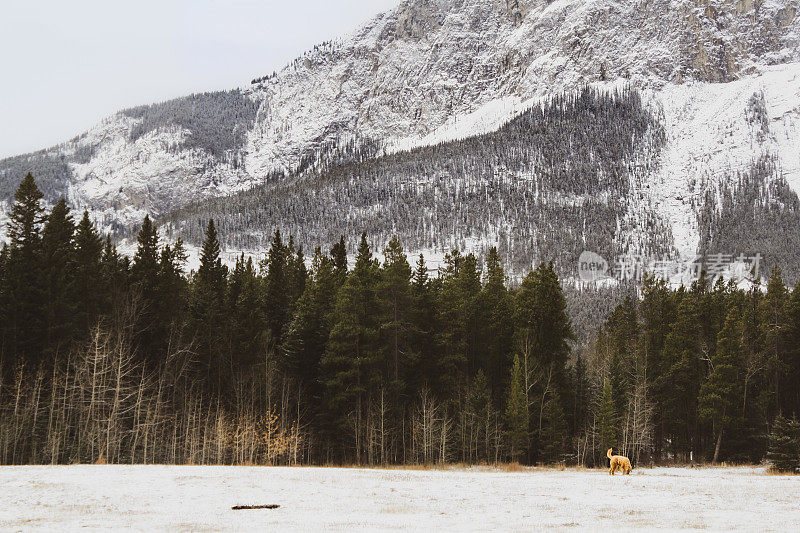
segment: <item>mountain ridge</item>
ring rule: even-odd
[[[64,195],[77,208],[87,207],[106,230],[119,232],[134,225],[148,212],[161,217],[191,202],[241,192],[314,161],[330,147],[355,142],[374,143],[383,154],[495,130],[536,103],[591,83],[601,87],[629,86],[641,91],[644,99],[663,109],[668,139],[660,169],[633,196],[648,196],[671,223],[680,255],[689,255],[699,248],[698,208],[682,199],[699,199],[768,151],[776,156],[794,190],[800,182],[800,169],[790,152],[800,135],[800,95],[785,84],[796,78],[800,59],[798,1],[628,1],[412,0],[372,19],[349,37],[318,45],[273,75],[255,79],[249,87],[196,95],[119,112],[85,133],[57,147],[0,161],[0,192],[7,199],[25,170],[33,170],[49,199]],[[747,99],[760,91],[764,96],[769,131],[763,137],[747,126]],[[692,103],[712,101],[715,96],[728,103],[712,117]],[[686,127],[687,123],[703,130],[701,135]],[[725,146],[729,153],[720,154],[715,144]]]

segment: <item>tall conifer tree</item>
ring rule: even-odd
[[[699,406],[699,416],[703,420],[711,423],[714,437],[716,442],[712,461],[715,465],[718,460],[724,432],[739,418],[740,412],[739,408],[743,392],[741,370],[742,366],[740,357],[741,351],[741,340],[740,317],[737,309],[731,309],[726,319],[725,324],[717,340],[717,348],[711,360],[711,371],[706,380],[700,388],[698,400]]]
[[[512,460],[519,461],[527,455],[529,443],[529,428],[530,416],[528,410],[528,404],[524,389],[523,369],[518,356],[515,356],[513,364],[510,370],[510,382],[508,391],[505,415],[506,435],[506,440]]]
[[[322,363],[325,384],[329,426],[336,440],[340,440],[344,430],[352,428],[349,434],[353,436],[352,447],[356,452],[355,460],[360,462],[365,444],[365,428],[367,411],[370,404],[376,397],[381,380],[381,369],[379,349],[379,306],[377,298],[377,288],[379,277],[378,263],[373,257],[366,239],[366,234],[362,234],[355,266],[337,295],[332,322],[333,326]],[[348,413],[352,413],[354,420],[347,422]]]
[[[88,211],[84,211],[83,215],[76,229],[75,238],[75,285],[77,297],[76,322],[85,334],[97,319],[101,312],[107,308],[106,301],[110,300],[107,290],[103,283],[102,268],[103,242],[94,225],[90,220]]]
[[[76,307],[78,297],[76,291],[76,273],[73,243],[75,228],[67,202],[62,198],[54,206],[45,223],[42,234],[41,274],[44,293],[44,318],[45,350],[50,357],[56,354],[76,337]]]
[[[220,256],[220,246],[214,222],[210,219],[207,226],[200,258],[200,265],[193,280],[191,310],[193,327],[197,341],[197,350],[200,361],[208,369],[212,387],[220,393],[230,379],[234,370],[224,340],[224,334],[226,327],[225,314],[225,306],[227,291],[227,269],[222,263]]]
[[[29,172],[20,184],[14,196],[14,201],[9,216],[8,228],[9,245],[5,277],[5,309],[13,309],[13,313],[7,313],[3,328],[8,367],[13,366],[16,362],[37,364],[43,357],[44,326],[43,322],[44,292],[42,285],[41,240],[41,229],[45,218],[42,203],[42,194]]]
[[[480,365],[486,373],[495,406],[499,408],[506,379],[510,368],[514,328],[512,299],[506,287],[506,276],[496,247],[491,247],[486,259],[486,273],[478,307],[480,335],[479,340],[479,354],[482,355]]]

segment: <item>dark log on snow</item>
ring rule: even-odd
[[[275,509],[281,506],[277,504],[270,504],[268,505],[261,505],[249,506],[245,505],[239,506],[233,506],[231,510],[243,510],[266,509]]]

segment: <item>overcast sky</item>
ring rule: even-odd
[[[126,107],[150,103],[195,92],[231,88],[248,84],[251,79],[272,72],[315,44],[346,34],[376,14],[399,4],[399,0],[137,0],[129,2],[112,0],[1,0],[0,13],[0,158],[51,146],[86,130],[104,117]]]

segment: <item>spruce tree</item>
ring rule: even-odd
[[[347,251],[344,236],[341,236],[339,242],[335,243],[330,252],[335,272],[336,272],[339,285],[344,283],[348,271],[347,258]]]
[[[260,368],[263,373],[264,358],[266,347],[266,320],[262,305],[261,291],[262,287],[251,258],[245,259],[243,253],[237,260],[229,281],[228,298],[228,315],[230,324],[229,329],[231,340],[229,349],[235,365],[244,372]]]
[[[158,311],[159,315],[157,321],[158,326],[163,329],[162,335],[167,335],[170,327],[181,326],[186,313],[188,293],[188,289],[184,271],[188,258],[182,239],[179,237],[173,245],[165,245],[162,249],[159,263],[158,292]]]
[[[394,236],[384,250],[385,262],[381,271],[378,293],[381,309],[381,324],[383,343],[382,349],[387,370],[387,377],[389,381],[399,381],[404,374],[400,369],[405,367],[406,362],[403,355],[408,352],[408,342],[410,302],[410,281],[412,274],[411,269],[399,240]]]
[[[546,396],[544,405],[542,407],[543,418],[544,422],[539,433],[540,452],[539,462],[547,464],[560,462],[564,461],[568,453],[568,428],[559,396],[555,394],[550,394]]]
[[[566,312],[566,301],[552,263],[542,263],[524,278],[514,306],[514,319],[516,330],[516,342],[517,348],[522,357],[523,367],[538,384],[537,390],[529,391],[529,401],[531,392],[539,401],[539,408],[531,410],[531,423],[532,433],[538,440],[547,434],[560,431],[558,427],[550,428],[546,427],[547,421],[545,414],[548,398],[555,391],[557,403],[548,406],[553,414],[562,408],[561,404],[569,404],[568,378],[566,364],[570,351],[570,342],[575,339],[569,318]],[[532,445],[533,453],[540,453],[544,450],[539,446]]]
[[[139,309],[135,331],[137,332],[136,341],[138,348],[137,353],[154,365],[161,363],[162,336],[162,329],[158,323],[160,302],[158,292],[159,284],[160,262],[159,241],[157,229],[147,214],[143,221],[137,240],[138,245],[135,253],[131,270],[131,276],[132,287],[136,292],[139,298]]]
[[[740,415],[739,408],[742,396],[743,389],[741,381],[741,334],[738,309],[731,309],[717,341],[717,348],[711,359],[711,371],[706,380],[700,388],[698,400],[699,406],[698,411],[701,419],[712,424],[716,442],[712,462],[716,465],[719,455],[724,431],[730,427]]]
[[[656,390],[661,402],[663,424],[672,445],[673,451],[676,455],[683,455],[683,459],[688,460],[692,451],[698,450],[697,419],[697,398],[702,377],[700,363],[701,348],[698,344],[699,334],[698,326],[700,319],[698,315],[694,297],[679,291],[680,302],[677,309],[676,319],[665,341],[662,355],[666,370],[656,384]]]
[[[150,300],[155,294],[158,282],[159,262],[159,239],[157,229],[147,214],[144,219],[137,238],[137,249],[134,256],[131,272],[132,281],[139,289],[143,298]]]
[[[14,202],[11,208],[7,230],[9,245],[6,264],[4,295],[5,299],[5,308],[13,311],[6,314],[6,320],[3,325],[4,349],[7,354],[6,361],[11,368],[17,363],[30,363],[37,364],[42,359],[44,334],[43,312],[45,295],[42,285],[41,236],[42,225],[45,219],[42,203],[42,194],[30,173],[25,176],[14,195]]]
[[[767,285],[766,295],[762,301],[762,318],[765,329],[765,344],[766,360],[770,374],[770,387],[772,395],[772,413],[791,412],[790,400],[791,396],[790,391],[794,384],[785,383],[784,376],[788,367],[787,361],[786,336],[789,330],[786,313],[788,298],[788,292],[783,282],[781,270],[777,266],[774,267]]]
[[[131,279],[130,270],[130,265],[127,257],[120,256],[111,240],[109,235],[105,237],[100,265],[102,284],[101,290],[104,295],[103,302],[103,309],[106,311],[119,306],[124,296],[129,291]]]
[[[566,364],[570,351],[570,343],[575,337],[566,309],[566,301],[552,263],[541,263],[541,264],[524,278],[516,302],[514,316],[518,332],[522,337],[517,341],[526,345],[526,349],[534,359],[545,368],[552,367],[559,379],[563,378]]]
[[[77,298],[76,321],[84,336],[102,312],[108,308],[106,302],[109,298],[107,290],[103,283],[102,267],[103,247],[103,242],[94,225],[90,220],[88,211],[84,211],[75,233],[75,286]]]
[[[573,392],[572,399],[572,409],[569,417],[572,423],[571,431],[573,435],[580,436],[587,427],[589,419],[589,408],[591,396],[590,383],[585,361],[585,357],[579,354],[576,358],[571,374],[571,384]]]
[[[307,282],[303,293],[297,302],[294,315],[287,330],[281,350],[283,372],[295,381],[302,413],[308,412],[314,423],[321,412],[322,391],[320,387],[320,365],[331,330],[331,316],[336,296],[338,281],[332,259],[322,253],[321,249],[317,247],[312,263],[311,276]]]
[[[412,271],[399,240],[395,235],[384,249],[385,262],[380,270],[377,293],[380,311],[380,352],[384,368],[384,390],[388,391],[388,403],[384,394],[384,406],[389,405],[385,415],[383,444],[384,448],[391,447],[397,448],[402,436],[403,422],[410,408],[409,401],[408,377],[410,362],[408,357],[411,350],[411,288],[410,283]]]
[[[785,376],[784,381],[788,386],[784,386],[784,412],[787,416],[800,417],[800,388],[795,384],[800,383],[800,282],[798,282],[787,301],[785,314],[786,328],[784,337],[786,349],[785,364]]]
[[[284,329],[288,321],[289,315],[289,295],[287,291],[288,276],[287,269],[287,252],[286,247],[283,243],[280,232],[276,230],[267,256],[262,265],[262,270],[266,270],[264,297],[264,306],[267,316],[267,322],[272,345],[276,346],[280,345]]]
[[[507,401],[505,414],[506,442],[509,449],[509,453],[513,461],[518,461],[527,456],[529,443],[529,425],[530,419],[527,400],[524,389],[524,382],[523,371],[519,357],[515,356],[510,372],[510,382],[507,397]]]
[[[739,445],[742,460],[756,462],[761,460],[766,448],[763,425],[764,421],[769,419],[769,400],[771,396],[768,384],[766,368],[765,331],[761,309],[764,296],[760,287],[753,287],[745,297],[742,309],[742,361],[744,376],[743,382],[741,408],[743,420],[741,431],[732,432],[728,440],[734,439],[733,445]]]
[[[377,393],[381,380],[381,369],[379,349],[379,306],[376,293],[379,279],[378,263],[373,257],[364,232],[361,237],[355,266],[337,295],[332,321],[332,328],[322,363],[322,374],[325,384],[326,403],[329,411],[326,417],[331,438],[343,444],[341,436],[349,434],[353,438],[350,448],[356,451],[355,461],[359,462],[364,448],[366,414],[370,403],[377,398]],[[348,425],[348,415],[355,417]]]
[[[769,436],[769,449],[767,457],[772,464],[773,469],[780,472],[796,472],[800,466],[800,425],[796,419],[788,419],[778,414],[774,423],[773,428]]]
[[[409,311],[410,323],[409,383],[410,393],[414,397],[424,389],[428,389],[438,396],[442,393],[442,383],[443,371],[440,361],[440,350],[436,340],[438,330],[436,297],[435,292],[424,257],[421,253],[413,271],[410,292],[410,307]]]
[[[30,173],[28,173],[20,184],[14,195],[14,203],[11,209],[7,230],[9,239],[12,245],[18,249],[20,253],[26,254],[28,259],[34,258],[40,243],[40,230],[45,219],[44,215],[44,209],[41,203],[43,196]]]
[[[11,322],[8,315],[12,312],[9,306],[7,279],[9,250],[8,243],[4,242],[0,251],[0,383],[4,377],[5,362],[12,360],[9,352],[6,326]]]
[[[473,377],[482,366],[482,360],[479,343],[480,328],[479,301],[481,290],[480,272],[477,257],[471,252],[465,256],[458,274],[456,286],[459,295],[458,316],[458,325],[461,329],[462,337],[464,344],[464,355],[467,365],[465,370],[468,378]]]
[[[480,277],[477,266],[477,260],[473,254],[463,256],[455,250],[445,256],[445,269],[440,273],[441,281],[441,289],[438,293],[439,297],[438,306],[441,329],[438,341],[442,347],[441,365],[443,369],[444,395],[453,397],[458,389],[465,386],[469,378],[480,368],[478,346],[479,329],[478,300],[481,289]]]
[[[302,248],[301,246],[295,250],[293,237],[290,237],[289,243],[287,247],[286,264],[286,279],[287,285],[286,289],[287,295],[287,321],[291,319],[297,301],[303,293],[308,277],[308,273]]]
[[[41,251],[41,264],[42,286],[44,293],[44,318],[45,350],[50,358],[70,343],[76,337],[76,307],[78,297],[76,291],[76,273],[73,248],[73,239],[75,228],[67,202],[62,198],[55,205],[47,218],[42,232]]]
[[[200,265],[194,277],[192,286],[191,311],[193,330],[196,336],[198,357],[204,367],[208,369],[209,383],[216,392],[221,392],[225,385],[229,383],[233,372],[230,357],[227,353],[224,338],[226,322],[225,318],[225,306],[227,291],[227,269],[222,263],[220,256],[220,245],[213,219],[209,219],[200,256]]]
[[[669,288],[664,280],[654,276],[646,275],[643,280],[641,290],[642,297],[638,307],[641,321],[641,331],[640,352],[645,362],[648,389],[653,402],[654,433],[653,437],[654,443],[653,454],[656,461],[660,460],[662,453],[663,431],[664,425],[660,399],[656,385],[667,370],[662,357],[663,347],[671,324],[674,319],[674,304]]]
[[[614,395],[615,411],[619,419],[624,419],[627,408],[629,396],[633,391],[635,372],[639,365],[637,359],[639,343],[639,325],[637,319],[637,312],[635,303],[631,297],[627,296],[623,302],[612,312],[607,321],[607,328],[611,353],[610,370],[610,377]]]
[[[478,353],[482,355],[480,365],[487,375],[495,406],[501,405],[503,387],[510,368],[514,329],[512,299],[506,287],[506,276],[496,247],[491,247],[486,259],[486,272],[478,306],[480,335]]]

